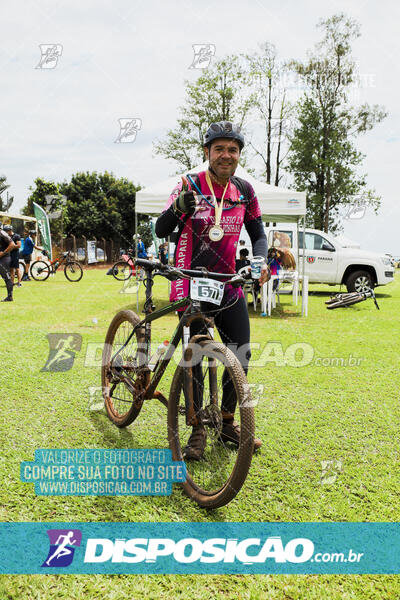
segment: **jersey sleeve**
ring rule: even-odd
[[[244,218],[244,224],[248,223],[261,216],[261,211],[258,200],[255,194],[254,188],[248,183],[248,187],[250,200],[248,202],[246,206],[246,212]]]
[[[163,211],[157,219],[155,226],[155,233],[160,238],[166,238],[172,233],[179,222],[185,220],[185,215],[183,214],[178,217],[173,208],[173,204],[175,200],[179,195],[182,190],[182,182],[179,182],[173,190],[167,201]]]
[[[164,208],[164,210],[166,210],[171,206],[182,190],[182,182],[179,182],[175,187],[171,193]]]

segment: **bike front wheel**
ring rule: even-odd
[[[124,310],[117,313],[113,319],[107,332],[102,357],[102,387],[107,415],[114,424],[121,428],[125,427],[134,421],[139,414],[143,403],[143,390],[148,385],[150,376],[149,370],[138,374],[138,368],[142,365],[145,358],[144,337],[144,332],[143,328],[138,329],[129,340],[133,329],[140,321],[139,315],[130,310]]]
[[[204,339],[195,343],[191,342],[180,365],[176,369],[171,386],[168,411],[168,437],[173,460],[184,460],[183,450],[192,431],[192,427],[187,406],[190,406],[189,394],[193,393],[196,398],[194,412],[199,423],[204,426],[206,433],[206,443],[203,458],[197,461],[186,461],[187,479],[182,485],[186,494],[201,506],[207,508],[217,508],[225,505],[235,497],[244,483],[251,463],[254,447],[254,411],[247,379],[240,363],[231,350],[220,343],[210,340]],[[222,421],[222,404],[223,394],[228,395],[234,394],[237,402],[235,418],[240,426],[240,440],[238,448],[221,439]],[[193,354],[190,362],[196,366],[188,366],[187,353],[189,348]]]
[[[119,281],[124,281],[128,279],[132,276],[133,272],[132,273],[132,268],[125,260],[120,260],[115,263],[112,268],[112,276]]]
[[[42,281],[46,280],[49,276],[51,271],[51,266],[43,261],[40,260],[33,262],[30,268],[30,273],[33,279],[37,281]]]
[[[80,281],[83,275],[83,271],[81,265],[77,262],[73,262],[73,261],[67,263],[64,268],[64,272],[65,276],[68,280],[72,282],[76,282]]]

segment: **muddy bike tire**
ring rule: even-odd
[[[111,366],[112,358],[120,347],[124,344],[133,329],[140,321],[139,315],[130,310],[124,310],[117,313],[111,322],[107,332],[102,355],[102,389],[106,412],[110,420],[117,426],[121,428],[128,426],[137,418],[141,410],[143,401],[139,395],[134,393],[125,382],[112,377]],[[144,346],[144,331],[141,327],[136,332],[128,345],[120,355],[122,359],[119,363],[124,369],[124,373],[128,375],[133,384],[139,387],[148,385],[150,376],[148,371],[141,375],[137,375],[137,365],[143,360]]]
[[[235,418],[239,421],[241,435],[238,449],[232,452],[230,444],[222,443],[218,438],[218,428],[213,425],[207,428],[207,446],[202,461],[186,461],[187,473],[186,481],[181,484],[185,493],[202,507],[212,509],[226,505],[237,495],[244,483],[250,467],[254,449],[254,432],[255,426],[253,405],[251,401],[250,390],[245,374],[240,363],[231,350],[222,344],[210,339],[188,344],[198,347],[202,362],[208,363],[208,372],[204,376],[203,410],[212,404],[217,407],[211,411],[212,419],[221,424],[222,420],[221,410],[222,388],[219,388],[218,369],[226,369],[236,395],[237,403]],[[191,431],[191,426],[186,424],[184,383],[185,371],[193,369],[181,362],[175,372],[170,390],[168,410],[168,438],[173,460],[183,461],[183,448]],[[207,397],[207,390],[219,389],[218,397],[216,404]]]

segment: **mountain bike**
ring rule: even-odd
[[[115,315],[107,332],[102,359],[102,387],[107,415],[117,427],[125,427],[137,419],[145,403],[153,398],[159,400],[167,409],[167,434],[173,460],[182,461],[184,448],[194,425],[203,424],[207,433],[207,443],[203,460],[187,462],[187,479],[182,485],[185,493],[202,507],[215,508],[225,505],[235,497],[245,481],[252,459],[254,444],[254,411],[249,385],[241,364],[230,349],[213,339],[213,314],[219,311],[225,284],[236,286],[244,284],[246,279],[235,274],[210,273],[205,270],[187,270],[165,265],[157,260],[136,259],[135,265],[143,267],[146,292],[143,320],[131,310],[122,310]],[[155,274],[171,279],[191,279],[191,294],[156,311],[152,301],[152,287]],[[229,380],[237,400],[236,419],[240,421],[241,434],[237,452],[229,444],[221,441],[222,417],[221,404],[223,391]],[[151,355],[151,323],[169,313],[185,309],[163,354],[155,359]],[[182,357],[174,373],[168,399],[156,389],[180,341],[182,341]],[[190,337],[190,326],[194,324],[202,332]]]
[[[341,307],[345,307],[364,301],[369,298],[373,299],[376,307],[379,311],[379,307],[373,289],[370,289],[364,292],[356,292],[337,294],[329,299],[325,303],[328,309],[333,309]]]
[[[80,281],[83,275],[83,271],[81,266],[78,262],[71,259],[71,252],[69,251],[61,254],[54,260],[48,263],[42,260],[38,260],[32,263],[30,270],[31,277],[37,281],[45,281],[51,274],[55,274],[58,268],[62,265],[64,265],[64,274],[67,279],[72,282],[76,282]],[[48,257],[48,253],[44,250],[42,254]]]
[[[134,253],[132,249],[128,249],[128,250],[124,256],[127,258],[122,258],[115,263],[112,268],[112,276],[119,281],[124,281],[128,279],[134,275],[133,262],[135,257]]]

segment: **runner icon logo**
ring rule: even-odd
[[[50,546],[49,551],[46,559],[41,566],[46,568],[53,567],[68,567],[72,562],[74,557],[75,547],[81,546],[82,537],[82,533],[80,530],[70,529],[54,529],[46,531],[49,538]]]
[[[135,141],[138,130],[140,130],[142,125],[142,119],[138,118],[121,118],[117,120],[119,121],[120,131],[114,143],[132,143]]]
[[[63,372],[70,370],[73,365],[76,352],[80,351],[82,343],[82,337],[80,334],[60,333],[55,333],[53,334],[48,334],[47,336],[49,344],[49,355],[42,371]]]
[[[38,64],[35,68],[38,69],[53,69],[57,66],[58,62],[58,58],[62,55],[63,47],[61,44],[40,44],[39,46],[41,54],[40,60]]]
[[[215,54],[216,50],[216,46],[213,44],[193,44],[192,47],[193,47],[194,55],[191,65],[190,64],[189,69],[201,69],[208,68],[210,64],[212,58]]]

